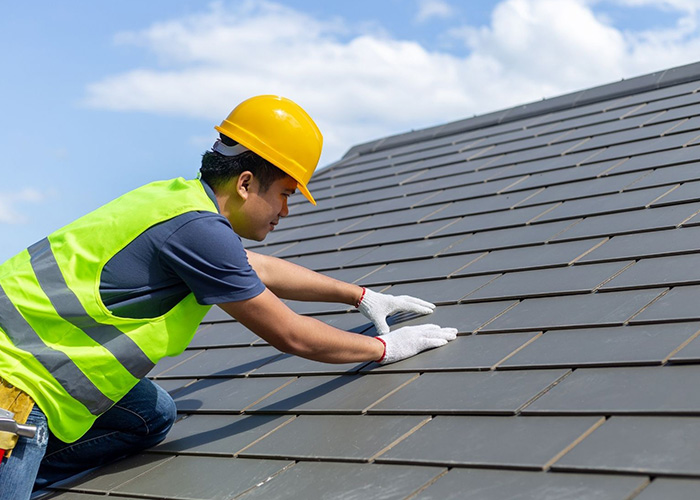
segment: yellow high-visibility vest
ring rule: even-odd
[[[191,293],[165,314],[155,318],[136,319],[114,316],[101,301],[99,290],[101,270],[109,260],[148,228],[189,211],[217,211],[215,204],[206,193],[200,181],[179,178],[149,184],[128,193],[62,228],[0,265],[0,377],[29,394],[46,415],[50,429],[61,441],[72,442],[81,437],[97,418],[120,399],[164,357],[179,355],[190,342],[199,324],[210,307],[199,305]]]

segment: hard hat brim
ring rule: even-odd
[[[307,199],[310,203],[311,202],[315,207],[317,204],[315,200],[311,194],[306,186],[297,181],[297,186],[299,190]]]

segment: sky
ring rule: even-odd
[[[449,122],[698,61],[700,50],[700,0],[360,0],[331,2],[327,0],[221,0],[212,2],[189,0],[121,0],[117,2],[34,0],[20,3],[4,0],[0,26],[0,263],[67,223],[127,191],[154,180],[196,176],[202,154],[216,140],[215,126],[241,101],[258,94],[277,94],[293,99],[308,111],[324,133],[324,149],[319,168],[338,160],[353,145],[396,134]]]

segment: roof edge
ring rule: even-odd
[[[611,99],[624,97],[646,91],[667,87],[700,79],[700,62],[697,62],[615,82],[542,100],[441,125],[411,131],[356,145],[350,148],[341,159],[410,144],[419,133],[421,140],[436,138],[531,117],[546,113],[560,111]]]

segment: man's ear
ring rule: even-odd
[[[247,200],[253,181],[254,177],[251,171],[243,171],[238,177],[236,183],[236,190],[239,195],[242,199]]]

